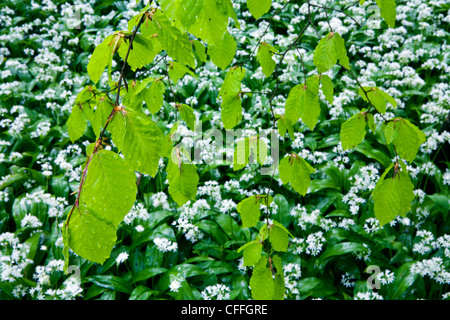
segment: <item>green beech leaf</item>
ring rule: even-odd
[[[169,181],[169,193],[176,203],[180,206],[184,204],[190,200],[195,200],[197,192],[197,186],[199,181],[199,177],[197,171],[197,167],[191,164],[184,163],[176,164],[169,158],[169,163],[167,167],[167,177]]]
[[[321,89],[327,100],[330,104],[334,104],[333,103],[334,97],[333,99],[334,89],[333,84],[331,79],[328,75],[324,74],[322,74],[321,77],[321,85],[322,83]]]
[[[262,249],[263,248],[262,244],[258,241],[253,241],[248,243],[239,249],[238,252],[242,250],[243,250],[244,266],[254,266],[261,259]]]
[[[316,170],[308,164],[305,160],[297,155],[289,155],[282,159],[279,167],[280,177],[284,184],[290,183],[294,190],[300,194],[305,196],[308,189],[311,183],[310,174]]]
[[[158,79],[151,83],[150,87],[146,90],[145,95],[145,102],[147,106],[147,107],[152,114],[156,114],[161,108],[163,106],[165,89],[166,89],[164,84],[162,80]]]
[[[74,142],[83,136],[84,133],[87,127],[87,120],[85,116],[83,111],[83,107],[77,104],[73,107],[72,112],[71,112],[67,121],[67,124],[69,136],[72,142]]]
[[[321,111],[320,106],[318,93],[319,93],[319,76],[312,76],[307,79],[306,84],[301,84],[296,86],[291,89],[286,101],[285,110],[285,119],[294,125],[301,117],[302,122],[312,130],[314,129]]]
[[[132,207],[136,198],[137,191],[135,174],[128,162],[112,151],[101,150],[91,156],[88,166],[88,170],[80,199],[79,207],[74,207],[72,214],[68,219],[68,229],[63,232],[67,238],[65,242],[74,252],[83,257],[94,262],[102,263],[108,258],[116,240],[116,230],[119,224]]]
[[[87,71],[90,78],[94,83],[97,83],[103,73],[106,66],[111,65],[114,53],[118,50],[123,42],[123,39],[116,34],[107,37],[95,48],[87,66]]]
[[[392,164],[380,178],[373,192],[374,208],[376,218],[379,220],[381,225],[383,225],[390,222],[398,216],[406,216],[406,213],[411,210],[411,202],[414,198],[414,186],[411,182],[407,173],[403,171],[398,172],[393,178],[384,179],[386,175],[392,167]]]
[[[283,269],[281,259],[278,255],[274,255],[272,259],[273,265],[275,267],[276,271],[274,282],[274,289],[273,300],[284,300],[285,296],[285,282]]]
[[[92,127],[96,136],[98,137],[106,123],[108,118],[112,111],[114,106],[113,102],[107,97],[103,99],[97,104],[93,119],[91,122]]]
[[[286,118],[284,115],[281,115],[277,122],[279,134],[284,137],[285,133],[286,135],[286,131],[288,132],[291,139],[293,140],[295,139],[294,130],[292,123],[288,120]]]
[[[223,39],[215,44],[211,44],[208,49],[208,53],[213,63],[218,67],[224,70],[230,65],[233,60],[236,53],[237,44],[234,38],[227,31],[224,35]]]
[[[130,161],[135,170],[154,177],[158,171],[161,147],[163,139],[163,135],[159,127],[148,117],[142,111],[134,110],[126,107],[125,111],[115,115],[113,118],[124,118],[120,121],[116,119],[117,123],[117,134],[116,138],[120,139],[121,149],[126,159]],[[123,138],[118,135],[122,132],[120,128],[121,123],[125,125]],[[115,136],[113,134],[113,141]]]
[[[136,184],[136,176],[133,169],[128,162],[112,151],[101,150],[91,156],[91,157],[85,182],[83,186],[81,199],[89,208],[93,208],[99,217],[106,219],[116,226],[122,221],[124,216],[129,212],[135,202],[137,189]]]
[[[242,110],[240,93],[241,89],[241,82],[245,75],[245,69],[239,67],[237,68],[233,68],[228,71],[221,88],[219,93],[222,98],[221,111],[222,121],[225,129],[231,129],[237,125],[241,121],[242,117]]]
[[[279,224],[272,224],[269,228],[269,240],[271,244],[273,249],[276,251],[283,251],[283,252],[287,251],[288,246],[289,242],[289,238],[287,230]]]
[[[253,300],[268,300],[272,299],[274,295],[274,291],[275,287],[272,272],[267,265],[268,259],[267,257],[263,256],[253,269],[253,272],[250,280],[250,284],[252,295]]]
[[[237,206],[237,210],[241,217],[243,228],[249,228],[255,226],[259,220],[260,214],[260,205],[257,196],[251,196],[241,201]]]
[[[355,147],[364,140],[366,133],[366,115],[362,112],[353,116],[342,124],[340,136],[343,150],[347,150]]]
[[[278,52],[275,48],[268,44],[264,42],[262,42],[258,50],[257,58],[262,68],[264,74],[268,77],[272,74],[275,69],[276,65],[275,61],[272,58],[274,53]]]
[[[394,98],[393,98],[389,95],[383,91],[376,87],[364,87],[359,89],[358,93],[362,97],[364,101],[368,102],[368,98],[378,112],[379,112],[383,114],[386,112],[387,101],[388,102],[395,108],[397,105],[397,103]],[[366,94],[364,94],[363,89],[367,93],[367,97],[366,98]]]
[[[270,10],[272,4],[272,0],[247,0],[247,6],[250,12],[255,19],[258,19]]]
[[[396,7],[395,0],[376,0],[377,5],[380,7],[381,11],[381,15],[386,22],[389,27],[394,28],[396,19]]]
[[[384,126],[384,132],[387,143],[393,143],[396,149],[397,154],[401,157],[411,163],[415,158],[420,147],[426,140],[426,136],[423,132],[410,122],[406,119],[400,118],[396,118]]]
[[[153,61],[155,57],[161,50],[155,38],[147,38],[141,35],[136,34],[131,47],[127,60],[128,64],[131,68],[134,71],[145,66]],[[118,51],[120,57],[125,60],[129,45],[129,39],[126,43],[121,45]]]
[[[110,221],[106,220],[98,215],[93,209],[89,209],[85,205],[81,205],[77,208],[75,208],[70,218],[66,234],[68,239],[66,243],[75,253],[90,261],[102,264],[110,255],[111,251],[115,244],[117,238],[116,233],[117,227],[113,225]]]
[[[185,104],[181,104],[179,107],[179,110],[181,118],[186,122],[188,128],[192,131],[196,130],[195,129],[195,125],[196,119],[194,112],[194,110],[189,106]]]
[[[333,67],[338,61],[342,65],[347,69],[350,69],[349,62],[345,45],[344,41],[340,34],[336,32],[331,32],[321,39],[315,49],[313,55],[313,60],[314,64],[317,68],[319,73],[323,73],[327,71]]]
[[[166,51],[169,56],[180,63],[187,65],[193,68],[195,67],[195,60],[193,52],[193,48],[191,43],[187,34],[180,31],[178,28],[174,27],[164,13],[157,11],[153,16],[153,23],[154,27],[158,32],[158,36],[157,38],[162,48]]]
[[[175,84],[188,73],[190,75],[195,78],[197,78],[197,75],[184,65],[175,61],[171,61],[169,65],[169,77],[174,83]]]

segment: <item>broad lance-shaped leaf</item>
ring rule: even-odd
[[[77,104],[73,108],[71,113],[67,121],[67,124],[69,136],[72,142],[74,142],[83,136],[84,133],[87,127],[87,120],[83,111],[83,107]]]
[[[272,0],[247,0],[247,6],[250,12],[255,19],[258,19],[270,10],[272,4]]]
[[[202,7],[197,16],[195,23],[190,24],[187,28],[188,32],[194,35],[210,45],[214,45],[220,42],[227,30],[229,18],[234,14],[230,0],[224,0],[220,1],[212,0],[201,0],[202,4]]]
[[[240,93],[241,89],[241,82],[245,75],[245,69],[240,67],[236,67],[229,70],[225,78],[219,93],[222,98],[221,111],[222,121],[225,129],[231,129],[237,125],[241,121],[242,117],[242,110]]]
[[[272,258],[272,263],[276,270],[276,272],[274,280],[274,289],[273,300],[284,300],[285,296],[285,281],[282,262],[280,257],[276,255],[275,254]]]
[[[158,171],[161,148],[164,136],[159,127],[148,117],[140,110],[134,110],[130,108],[125,108],[124,110],[115,114],[108,128],[110,129],[114,143],[129,161],[135,170],[154,177]]]
[[[167,177],[169,181],[169,193],[176,203],[181,206],[190,200],[195,200],[197,192],[197,186],[199,181],[199,177],[197,171],[197,167],[191,164],[185,163],[176,164],[169,157],[169,163],[167,167]]]
[[[255,226],[259,220],[260,214],[260,204],[259,200],[257,196],[251,196],[241,201],[237,206],[237,210],[240,215],[242,222],[243,228],[249,228]]]
[[[393,143],[396,149],[397,154],[401,157],[411,163],[415,158],[420,147],[426,140],[426,136],[423,132],[410,122],[406,119],[400,118],[396,118],[392,120],[386,125],[383,125],[384,131],[385,136],[388,143]]]
[[[371,104],[375,107],[377,111],[383,114],[386,112],[387,101],[388,102],[395,108],[397,104],[396,100],[390,96],[390,95],[376,87],[364,87],[359,89],[358,93],[362,97],[364,101],[368,102],[367,98],[370,100]],[[362,91],[365,90],[366,94]],[[367,93],[367,97],[366,96]]]
[[[163,106],[165,89],[166,89],[164,84],[162,80],[158,79],[153,81],[148,89],[146,90],[145,95],[145,102],[147,106],[147,107],[152,114],[156,114],[161,108]]]
[[[117,238],[116,233],[117,228],[109,221],[99,216],[94,209],[87,208],[85,205],[81,205],[77,208],[75,208],[70,218],[66,235],[69,240],[65,240],[67,246],[80,256],[90,261],[102,264],[110,255],[111,251],[115,244]]]
[[[290,183],[294,190],[300,194],[305,196],[309,187],[311,183],[310,175],[315,172],[315,169],[308,164],[304,159],[295,154],[293,155],[289,155],[281,160],[279,167],[280,177],[284,184]]]
[[[94,83],[97,83],[103,73],[106,66],[111,65],[112,61],[113,55],[119,48],[123,42],[123,39],[119,35],[115,34],[107,37],[95,48],[87,66],[87,71],[90,78]]]
[[[340,136],[342,147],[345,150],[347,150],[355,147],[364,140],[366,133],[366,129],[367,113],[360,112],[349,119],[342,124]]]
[[[175,84],[182,78],[187,74],[191,75],[192,77],[197,78],[197,75],[184,65],[175,61],[171,61],[169,64],[169,77],[171,81]]]
[[[89,208],[93,208],[100,216],[110,221],[115,225],[118,225],[129,211],[135,202],[137,189],[136,184],[136,176],[133,169],[128,162],[112,151],[101,150],[92,155],[88,167],[88,171],[85,182],[83,186],[81,199]]]
[[[392,169],[392,164],[380,178],[373,192],[374,209],[376,218],[379,220],[381,225],[383,225],[390,222],[398,216],[406,216],[406,213],[411,210],[411,203],[414,198],[414,186],[411,182],[407,173],[403,171],[397,172],[393,178],[384,179],[387,173]]]
[[[276,65],[275,61],[272,59],[273,55],[278,51],[275,48],[268,44],[264,42],[262,42],[258,50],[257,58],[259,62],[266,77],[268,77],[272,74],[275,69]]]
[[[208,49],[208,53],[213,63],[218,67],[224,70],[230,65],[233,60],[236,53],[237,44],[234,38],[227,31],[223,37],[221,41],[220,41],[215,44],[211,44]]]
[[[147,38],[137,33],[132,43],[132,47],[129,53],[127,60],[128,65],[130,65],[131,69],[134,71],[145,66],[153,61],[156,55],[161,51],[161,47],[158,43],[156,38]],[[121,45],[118,51],[120,57],[124,60],[129,46],[129,42]]]
[[[244,168],[247,164],[251,163],[255,163],[255,159],[261,166],[265,163],[267,156],[267,145],[263,140],[258,137],[247,137],[238,141],[235,150],[233,160],[233,170],[236,171]]]
[[[84,258],[101,264],[108,258],[116,240],[116,230],[119,224],[132,207],[136,198],[136,175],[126,160],[111,151],[101,150],[91,156],[85,182],[82,189],[79,208],[75,207],[71,215],[68,219],[68,227],[65,241],[73,251]]]
[[[322,91],[325,96],[325,97],[330,104],[333,104],[334,99],[333,97],[334,91],[334,87],[331,79],[328,75],[324,74],[322,74],[321,77],[321,82],[322,86],[321,87]]]
[[[283,251],[281,252],[287,251],[288,246],[289,242],[289,233],[287,229],[281,224],[273,220],[273,224],[269,226],[269,240],[271,244],[273,249],[276,251]]]
[[[273,276],[271,271],[268,265],[268,257],[263,256],[253,269],[252,276],[250,280],[250,284],[252,295],[253,300],[270,300],[274,297],[275,288]]]
[[[153,16],[153,24],[155,29],[158,30],[158,38],[159,42],[163,49],[167,52],[170,57],[179,62],[187,65],[193,68],[195,67],[195,61],[193,53],[193,48],[191,43],[187,34],[182,32],[177,28],[173,26],[165,14],[158,10]]]
[[[331,32],[320,40],[314,51],[313,56],[313,63],[317,68],[319,73],[323,73],[327,71],[333,67],[338,61],[342,65],[347,69],[350,69],[348,57],[343,38],[336,32]]]
[[[196,121],[196,117],[194,113],[194,110],[189,106],[185,104],[182,104],[178,106],[178,111],[179,109],[181,119],[183,119],[186,123],[187,127],[192,131],[196,130],[195,129]]]
[[[389,27],[393,28],[395,27],[396,15],[396,7],[395,0],[376,0],[377,5],[380,7],[381,11],[381,15],[386,22]]]
[[[257,240],[256,240],[249,242],[244,245],[237,250],[237,252],[241,252],[243,249],[244,266],[254,266],[261,258],[262,251],[262,247],[263,247],[261,242]]]
[[[291,89],[291,90],[286,101],[285,110],[285,117],[290,123],[294,124],[301,118],[302,122],[312,130],[314,129],[321,111],[319,100],[319,76],[312,76],[307,79],[306,84],[300,84]]]

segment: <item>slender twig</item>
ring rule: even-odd
[[[88,156],[85,167],[83,171],[79,186],[77,192],[77,197],[75,202],[66,220],[65,227],[68,228],[69,222],[72,214],[75,208],[79,208],[79,204],[83,186],[86,178],[89,165],[92,159],[92,156],[98,152],[98,150],[102,144],[105,131],[116,112],[120,111],[119,104],[120,92],[122,79],[124,79],[124,73],[130,51],[131,51],[132,44],[137,33],[137,32],[144,20],[144,14],[140,20],[133,33],[129,42],[129,45],[124,61],[120,74],[117,89],[117,93],[116,97],[115,106],[111,112],[95,144],[92,154]]]
[[[351,16],[344,11],[351,7],[355,5],[357,3],[355,3],[350,6],[343,9],[338,9],[330,7],[322,6],[323,5],[311,4],[308,0],[308,5],[314,7],[320,8],[326,10],[330,10],[342,13],[343,14],[347,17],[351,19],[360,27],[361,27],[361,24]]]

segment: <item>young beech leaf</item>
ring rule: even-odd
[[[80,199],[80,205],[74,209],[68,221],[68,229],[62,233],[66,235],[65,243],[76,253],[84,258],[101,264],[108,258],[116,240],[116,231],[119,224],[131,208],[136,198],[136,176],[132,168],[127,161],[112,151],[101,150],[91,156],[85,182]]]
[[[69,136],[72,142],[74,142],[83,136],[84,133],[87,127],[87,120],[83,112],[83,107],[77,104],[72,108],[72,112],[71,112],[67,121],[67,124]]]
[[[171,22],[163,12],[157,10],[153,17],[153,25],[158,34],[157,38],[161,46],[171,58],[181,63],[189,66],[193,68],[195,67],[195,61],[192,44],[189,40],[188,34],[173,26]]]
[[[268,257],[262,256],[258,263],[254,266],[252,275],[250,281],[250,286],[252,294],[252,298],[255,300],[270,300],[274,297],[275,288],[273,276],[271,271],[268,265]]]
[[[260,214],[260,204],[257,196],[251,196],[241,201],[237,206],[237,210],[240,215],[242,222],[243,228],[249,228],[255,226],[259,220]]]
[[[262,243],[259,241],[255,240],[250,242],[249,242],[244,245],[237,250],[237,252],[239,252],[243,250],[244,266],[253,266],[261,259],[262,249]]]
[[[284,300],[285,296],[285,282],[283,268],[282,264],[281,259],[279,256],[275,255],[272,258],[272,264],[274,268],[275,266],[276,272],[274,280],[274,289],[273,300]]]
[[[118,118],[123,117],[125,128],[123,137],[116,137],[121,139],[122,151],[126,159],[128,159],[136,171],[146,174],[154,177],[158,171],[161,147],[164,136],[159,127],[141,110],[134,110],[130,108],[126,108],[125,111],[113,116]],[[118,128],[120,125],[119,120],[115,120],[118,121],[117,126]],[[113,141],[115,137],[113,134]],[[120,134],[120,131],[116,134]]]
[[[384,126],[384,132],[387,143],[393,143],[396,149],[397,154],[401,157],[411,163],[415,158],[421,144],[423,144],[426,140],[426,135],[419,129],[414,125],[407,120],[402,118],[396,118],[391,120],[388,124]]]
[[[305,196],[308,189],[311,183],[310,175],[316,170],[308,164],[304,159],[295,154],[293,155],[289,155],[281,160],[279,168],[280,177],[284,184],[290,183],[293,189],[301,195]]]
[[[386,112],[387,101],[388,102],[395,108],[397,105],[397,103],[394,98],[393,98],[389,95],[383,91],[376,87],[363,87],[358,90],[359,95],[363,98],[364,101],[368,102],[368,98],[378,112],[379,112],[383,114]],[[362,91],[365,90],[366,94]],[[366,96],[367,93],[367,97]]]
[[[195,129],[195,125],[196,119],[194,112],[194,110],[189,106],[185,104],[181,104],[179,107],[179,110],[181,118],[185,121],[188,128],[192,131],[196,130]]]
[[[340,136],[343,149],[346,150],[356,147],[359,143],[363,141],[366,134],[366,115],[362,112],[353,116],[342,124]]]
[[[91,156],[91,157],[85,182],[83,186],[81,199],[89,208],[93,208],[100,217],[109,221],[116,226],[123,220],[123,218],[129,211],[135,202],[137,189],[136,184],[136,176],[133,169],[128,162],[112,151],[101,150]]]
[[[264,42],[262,42],[258,50],[257,58],[262,68],[262,70],[266,77],[268,77],[272,74],[275,69],[276,65],[275,61],[272,58],[274,53],[278,52],[275,48],[268,44]]]
[[[333,84],[331,79],[328,75],[324,74],[322,74],[320,80],[321,78],[321,85],[322,83],[321,89],[327,100],[330,104],[333,104],[334,97],[333,99],[334,89]]]
[[[336,32],[331,32],[321,39],[315,49],[313,55],[313,63],[317,68],[319,73],[323,73],[327,71],[333,67],[338,61],[342,65],[347,69],[350,69],[349,62],[345,45],[344,41],[340,34]]]
[[[165,89],[166,89],[164,84],[162,80],[157,79],[151,83],[150,87],[146,90],[145,95],[145,102],[149,111],[153,114],[155,114],[160,110],[163,105]]]
[[[223,124],[225,129],[231,129],[237,125],[241,121],[242,117],[242,110],[240,93],[241,87],[241,82],[245,75],[245,69],[240,67],[236,68],[233,68],[228,71],[221,88],[219,93],[222,98],[222,102],[221,107],[222,107],[221,114]]]
[[[180,206],[181,206],[190,200],[195,200],[197,192],[197,186],[199,181],[199,177],[197,171],[197,167],[194,165],[182,162],[178,164],[174,163],[169,157],[169,163],[167,167],[167,177],[169,181],[169,193],[175,202]]]
[[[77,208],[75,208],[70,218],[66,234],[67,238],[66,244],[78,255],[90,261],[102,264],[110,255],[111,251],[115,244],[117,238],[116,233],[117,227],[110,222],[102,218],[92,209],[88,208],[84,205],[81,205]]]
[[[318,76],[312,76],[307,79],[306,84],[301,84],[294,87],[291,90],[286,101],[285,108],[285,119],[294,124],[301,118],[302,122],[312,130],[314,129],[321,111],[319,100],[319,82],[320,80]]]
[[[272,4],[272,0],[247,0],[247,6],[250,12],[255,19],[258,19],[270,10]]]
[[[132,43],[132,47],[127,58],[127,62],[130,67],[134,71],[145,66],[153,61],[155,57],[161,50],[156,38],[147,38],[137,33]],[[120,57],[124,60],[128,51],[129,43],[127,39],[127,42],[121,45],[118,51]]]
[[[94,116],[91,122],[91,125],[96,136],[98,137],[100,134],[107,120],[113,109],[113,102],[107,97],[106,97],[100,101],[97,105],[94,115]]]
[[[119,48],[123,42],[123,39],[119,35],[115,34],[107,37],[95,48],[87,66],[87,71],[90,78],[94,83],[97,83],[103,73],[106,66],[111,65],[112,61],[113,55]]]
[[[272,224],[269,228],[269,240],[272,246],[272,248],[276,251],[287,251],[289,240],[288,232],[282,225],[278,224]]]
[[[381,15],[386,22],[389,27],[394,28],[396,19],[396,7],[395,0],[376,0],[377,5],[380,7],[381,11]]]
[[[380,178],[373,192],[374,208],[376,218],[379,220],[381,225],[383,225],[390,222],[398,216],[406,216],[406,213],[411,210],[411,203],[414,198],[414,187],[407,173],[403,171],[396,172],[392,178],[385,179],[386,174],[392,169],[393,165],[392,163]]]
[[[211,44],[208,49],[208,53],[213,63],[218,67],[224,70],[228,67],[234,58],[236,51],[237,45],[235,40],[233,36],[226,32],[223,37],[221,41],[220,41],[215,44]]]

